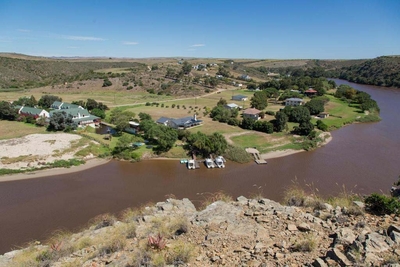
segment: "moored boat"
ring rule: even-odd
[[[205,164],[207,168],[214,168],[215,166],[215,165],[212,159],[208,158],[205,160]]]
[[[215,158],[215,163],[218,168],[225,168],[225,163],[224,165],[225,159],[221,156],[219,156]]]
[[[188,160],[187,164],[187,168],[190,169],[195,169],[195,161],[193,159],[189,159],[191,160]]]

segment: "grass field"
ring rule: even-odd
[[[323,120],[325,124],[327,124],[329,128],[339,128],[343,126],[351,123],[355,121],[359,117],[365,116],[364,112],[363,112],[356,106],[350,106],[345,102],[330,95],[329,96],[330,100],[325,107],[325,111],[330,113],[329,117]],[[315,123],[316,119],[313,119],[314,124]]]
[[[16,138],[24,136],[31,134],[44,133],[46,133],[46,128],[42,127],[38,127],[34,125],[26,123],[13,121],[8,121],[0,120],[0,139],[7,139]]]

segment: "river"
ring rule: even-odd
[[[285,189],[296,179],[301,185],[310,187],[326,196],[339,193],[344,186],[347,191],[364,194],[382,191],[387,192],[400,173],[400,118],[399,114],[400,90],[349,83],[345,81],[335,80],[339,84],[348,84],[359,90],[366,91],[377,101],[381,109],[382,122],[363,124],[353,124],[332,132],[333,141],[323,147],[311,152],[300,153],[285,157],[269,160],[267,165],[227,163],[226,169],[208,169],[204,167],[194,171],[189,171],[175,160],[150,160],[132,164],[125,162],[112,161],[102,166],[76,173],[41,178],[0,183],[0,253],[6,252],[18,245],[34,240],[43,240],[56,229],[77,230],[98,214],[107,213],[117,214],[126,208],[164,200],[171,194],[179,198],[187,197],[198,204],[212,193],[222,190],[234,197],[241,195],[249,196],[260,193],[270,199],[281,200]]]

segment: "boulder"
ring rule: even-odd
[[[327,252],[327,257],[328,257],[340,264],[340,266],[351,266],[353,265],[351,261],[347,258],[345,254],[344,254],[339,250],[337,248],[333,248]]]
[[[312,264],[312,266],[317,267],[328,267],[328,266],[321,258],[317,258]]]
[[[248,203],[248,199],[247,198],[243,196],[239,196],[236,200],[238,200],[236,201],[243,205],[247,204]]]
[[[374,232],[375,233],[372,233],[368,234],[365,242],[365,249],[366,253],[377,253],[384,252],[390,249],[389,245],[386,243],[385,238],[386,237],[379,234]]]
[[[352,230],[349,228],[341,228],[337,233],[336,232],[337,236],[334,242],[336,244],[334,245],[340,244],[346,246],[347,246],[353,243],[356,239],[356,237]]]

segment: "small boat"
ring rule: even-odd
[[[187,168],[190,169],[195,169],[195,161],[193,159],[189,159],[191,160],[188,160],[187,164]]]
[[[205,163],[206,167],[209,168],[214,168],[215,166],[215,165],[212,159],[208,158],[206,158]]]
[[[189,161],[186,159],[181,159],[180,162],[181,164],[185,163],[185,164]]]
[[[215,158],[215,163],[218,168],[225,168],[225,163],[224,165],[225,159],[221,156],[219,156]]]

